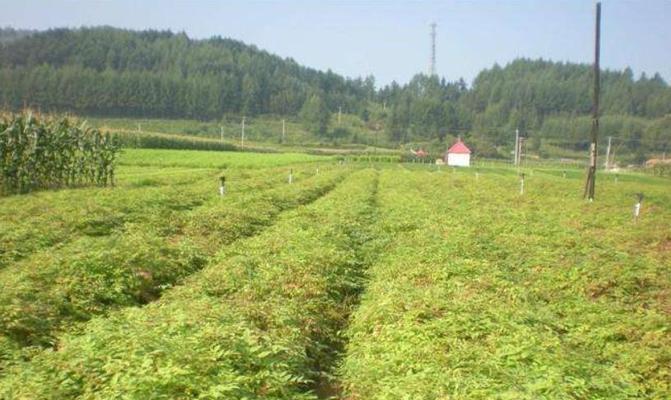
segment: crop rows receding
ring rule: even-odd
[[[218,198],[211,181],[209,200],[194,201],[196,193],[206,197],[204,181],[198,182],[189,190],[184,190],[161,206],[147,207],[135,211],[144,215],[123,215],[127,220],[115,230],[100,232],[100,222],[92,222],[90,226],[99,228],[95,235],[84,234],[57,248],[38,252],[0,272],[0,309],[1,333],[23,344],[50,344],[54,329],[68,329],[68,325],[84,320],[117,307],[146,303],[157,297],[161,291],[205,265],[209,256],[219,248],[241,237],[252,235],[271,223],[274,217],[282,211],[313,200],[332,188],[342,175],[340,171],[327,171],[311,179],[308,173],[298,174],[296,184],[287,185],[283,171],[262,171],[261,176],[240,181],[239,186],[234,186],[228,197]],[[110,220],[110,215],[94,215],[90,218],[100,218],[101,222]]]
[[[38,354],[32,360],[9,371],[0,391],[6,397],[82,397],[109,398],[123,395],[135,398],[312,398],[307,386],[324,369],[318,365],[333,355],[329,345],[341,341],[338,333],[360,286],[360,256],[357,250],[366,239],[365,232],[369,229],[372,201],[376,184],[376,173],[369,171],[356,173],[330,194],[311,205],[283,214],[277,223],[263,233],[226,248],[218,254],[217,261],[162,297],[159,301],[139,309],[130,309],[91,321],[81,335],[63,336],[58,351]]]
[[[632,176],[600,177],[600,198],[592,204],[578,199],[583,180],[551,170],[527,171],[525,195],[520,195],[517,174],[510,169],[480,168],[479,173],[397,166],[351,172],[349,166],[323,167],[295,166],[296,183],[286,184],[286,167],[239,172],[242,187],[228,198],[207,198],[185,209],[138,212],[102,236],[87,236],[75,230],[64,244],[32,248],[0,273],[9,290],[23,290],[20,295],[0,295],[2,318],[23,323],[41,312],[47,317],[32,320],[32,336],[6,330],[0,341],[0,359],[6,359],[0,382],[0,398],[136,398],[313,399],[334,395],[342,399],[603,398],[668,398],[671,394],[671,339],[670,326],[671,194],[667,180]],[[164,190],[164,176],[145,187],[130,177],[141,171],[125,166],[128,190]],[[645,214],[635,223],[630,214],[635,192],[646,191]],[[18,337],[30,337],[33,343],[54,344],[53,349],[28,348]],[[55,261],[49,273],[35,272],[41,258]],[[181,178],[180,166],[170,154],[164,159]],[[212,169],[196,173],[206,182],[214,178]],[[205,184],[184,198],[213,189]]]
[[[501,175],[496,178],[457,174],[439,184],[438,174],[406,173],[396,176],[382,175],[379,200],[382,235],[393,232],[382,258],[370,268],[370,282],[347,330],[349,341],[341,372],[349,399],[543,398],[669,398],[671,343],[668,294],[671,282],[668,261],[670,194],[668,187],[647,187],[650,198],[648,219],[642,225],[633,225],[630,207],[636,185],[601,183],[602,201],[591,205],[576,198],[582,181],[533,176],[528,178],[529,194],[518,196],[518,181]],[[660,251],[660,242],[667,245],[666,255]]]

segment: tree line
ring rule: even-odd
[[[375,92],[370,79],[346,79],[330,71],[323,72],[301,66],[291,59],[283,59],[238,41],[216,37],[205,40],[190,39],[186,34],[163,31],[147,31],[137,32],[107,27],[73,29],[54,29],[3,42],[0,46],[0,102],[13,109],[28,105],[48,110],[64,110],[96,115],[162,117],[208,119],[218,118],[225,113],[252,115],[268,113],[286,115],[298,114],[306,100],[313,95],[321,97],[331,109],[340,106],[355,109]]]
[[[218,119],[227,114],[247,115],[272,114],[292,117],[303,122],[317,137],[346,138],[349,132],[334,126],[331,114],[341,110],[383,127],[387,144],[418,142],[442,143],[458,135],[468,137],[482,153],[496,154],[499,147],[508,144],[516,129],[537,143],[545,139],[568,142],[575,150],[582,149],[588,134],[592,73],[590,65],[526,59],[518,59],[502,67],[498,65],[480,72],[470,86],[462,79],[452,80],[419,74],[402,86],[395,82],[377,89],[373,77],[353,79],[301,66],[289,57],[285,59],[235,40],[218,37],[201,40],[190,39],[186,34],[166,31],[132,31],[106,27],[31,32],[0,30],[0,104],[12,110],[26,105],[46,111],[73,111],[81,114],[107,116]],[[630,68],[619,71],[605,70],[602,74],[602,134],[615,136],[629,148],[656,149],[671,142],[668,119],[671,112],[671,89],[659,74],[635,77]]]
[[[389,138],[398,143],[410,141],[444,141],[444,137],[462,135],[479,145],[481,151],[495,156],[497,146],[509,144],[516,130],[537,145],[543,139],[563,144],[575,150],[585,149],[588,143],[592,102],[592,74],[590,65],[523,59],[518,59],[503,67],[496,65],[479,73],[469,89],[463,80],[448,82],[435,76],[418,75],[403,87],[393,83],[378,92],[379,101],[391,106],[386,116]],[[636,80],[630,68],[623,71],[602,71],[601,135],[617,137],[628,149],[637,149],[642,146],[648,150],[671,148],[671,89],[658,73],[648,78],[644,73]]]

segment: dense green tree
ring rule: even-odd
[[[99,28],[63,29],[18,34],[12,30],[0,30],[0,103],[12,108],[19,108],[26,104],[46,110],[117,116],[216,118],[223,113],[245,114],[250,115],[268,113],[295,115],[300,111],[308,91],[320,91],[327,106],[333,112],[339,105],[358,113],[375,94],[374,81],[346,79],[332,72],[322,72],[299,66],[294,60],[281,58],[234,40],[217,37],[205,40],[192,40],[185,34],[160,31],[132,31],[103,27]]]
[[[330,117],[330,113],[327,107],[322,95],[318,93],[312,93],[306,100],[300,112],[300,116],[306,128],[313,133],[317,135],[324,136],[327,134]]]

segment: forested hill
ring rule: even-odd
[[[247,115],[271,114],[296,117],[313,133],[316,141],[358,142],[362,137],[335,124],[330,115],[340,108],[346,113],[358,115],[378,141],[378,130],[383,129],[385,134],[380,143],[391,145],[410,142],[431,145],[438,149],[457,135],[466,136],[479,154],[493,157],[505,154],[517,128],[523,136],[531,137],[537,150],[541,148],[541,139],[566,142],[571,149],[584,149],[589,135],[592,81],[592,70],[589,65],[538,60],[518,59],[502,67],[497,65],[480,72],[470,86],[461,79],[446,80],[419,74],[405,85],[391,84],[376,90],[373,78],[349,79],[333,73],[308,68],[238,41],[218,37],[202,40],[189,39],[186,34],[163,31],[132,31],[105,27],[28,32],[0,29],[0,106],[16,109],[26,105],[46,111],[70,111],[85,115],[139,117],[192,118],[211,121],[228,114]],[[601,133],[632,151],[661,152],[671,150],[671,87],[657,74],[635,76],[630,69],[602,72]]]
[[[502,67],[496,65],[479,73],[469,89],[462,80],[452,83],[433,77],[417,76],[404,86],[391,85],[379,91],[379,97],[391,107],[388,129],[394,140],[404,141],[419,137],[439,139],[447,135],[476,136],[491,144],[510,143],[511,133],[519,129],[524,136],[563,138],[574,142],[587,142],[590,123],[589,118],[592,105],[592,67],[585,64],[563,63],[540,60],[518,59]],[[631,136],[633,141],[640,141],[649,122],[671,114],[671,87],[658,75],[635,78],[630,68],[623,71],[601,71],[601,114],[603,118],[602,133],[619,137]],[[671,131],[668,138],[671,143]]]
[[[296,114],[310,95],[318,95],[331,107],[343,106],[354,109],[375,89],[372,81],[349,80],[331,72],[323,72],[301,66],[291,59],[284,59],[238,41],[216,37],[205,40],[189,39],[186,34],[163,31],[131,31],[107,27],[74,29],[58,29],[37,33],[0,45],[0,101],[11,107],[20,107],[26,104],[52,110],[68,110],[84,113],[104,115],[209,118],[219,118],[224,113],[241,113],[252,115],[261,113]],[[5,29],[0,36],[8,36],[11,32]]]

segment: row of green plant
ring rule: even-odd
[[[0,228],[0,268],[26,257],[36,251],[63,245],[72,239],[84,236],[105,236],[123,228],[125,223],[144,223],[152,220],[162,222],[170,221],[170,214],[186,211],[202,205],[209,199],[217,198],[219,187],[218,171],[213,169],[181,170],[174,172],[169,169],[122,167],[119,185],[115,189],[105,188],[88,188],[50,192],[41,192],[19,197],[15,196],[0,198],[0,217],[4,221]],[[225,172],[229,183],[229,190],[236,192],[243,188],[258,189],[273,183],[278,184],[286,181],[290,169],[282,167],[247,171],[236,169]],[[304,171],[314,172],[313,168],[307,169],[296,168],[297,173]]]
[[[402,161],[402,157],[398,155],[393,155],[359,154],[357,155],[351,154],[349,155],[336,156],[337,160],[345,162],[373,162],[377,163],[381,162],[388,163],[397,163]]]
[[[665,163],[667,164],[660,163],[644,168],[644,172],[648,173],[655,176],[662,176],[666,177],[671,176],[671,163]]]
[[[0,217],[4,221],[0,228],[0,268],[29,255],[34,251],[61,244],[78,235],[105,235],[127,222],[141,222],[143,217],[152,215],[155,209],[182,210],[200,205],[204,199],[218,193],[218,180],[215,176],[218,172],[210,167],[238,166],[259,167],[285,164],[293,161],[297,162],[329,159],[302,155],[260,155],[235,153],[144,151],[127,150],[122,156],[122,165],[118,174],[117,189],[85,188],[52,192],[38,192],[26,197],[11,196],[0,199]],[[233,188],[239,187],[240,180],[265,178],[278,181],[286,179],[292,167],[285,167],[256,172],[235,168],[224,172]],[[180,165],[180,161],[185,167],[199,167],[199,169],[166,167],[167,164]],[[309,169],[314,172],[320,165],[315,165]],[[144,167],[148,162],[156,167]],[[187,161],[181,156],[188,156]]]
[[[121,147],[130,148],[172,149],[204,150],[213,151],[236,151],[240,148],[233,144],[214,139],[203,138],[192,136],[164,134],[162,133],[138,132],[115,130],[110,132]]]
[[[367,240],[372,218],[377,173],[369,170],[355,173],[333,192],[309,206],[284,214],[271,229],[221,250],[213,264],[186,280],[184,284],[166,292],[160,300],[142,308],[127,309],[90,321],[79,334],[63,335],[56,350],[39,352],[28,362],[20,362],[10,368],[0,383],[0,397],[9,399],[28,398],[204,398],[249,399],[316,399],[312,388],[327,370],[323,364],[332,358],[331,344],[342,341],[339,332],[361,287],[362,257],[359,250]]]
[[[473,399],[606,398],[610,399],[663,398],[671,397],[671,335],[669,331],[668,294],[671,283],[668,267],[669,226],[671,195],[667,185],[649,185],[636,179],[599,181],[597,201],[589,204],[581,199],[582,176],[568,177],[535,174],[526,176],[524,195],[519,195],[519,178],[513,174],[458,172],[397,171],[381,173],[379,196],[380,235],[391,237],[378,261],[369,268],[370,280],[346,332],[349,341],[340,372],[347,399]],[[645,191],[644,209],[638,222],[631,217],[635,192]]]
[[[35,115],[29,112],[19,114],[9,114],[0,117],[0,190],[5,194],[30,192],[37,189],[89,185],[107,186],[114,183],[114,164],[117,148],[110,135],[84,126],[76,126],[77,122],[66,118],[49,118]]]
[[[0,333],[21,346],[52,346],[58,333],[75,329],[83,321],[116,308],[141,305],[153,301],[166,289],[207,264],[210,257],[222,247],[244,237],[253,235],[272,224],[280,213],[315,200],[333,188],[346,172],[334,170],[322,172],[318,175],[310,171],[296,172],[294,184],[288,185],[285,174],[257,181],[252,179],[236,187],[234,183],[225,197],[219,198],[217,191],[199,206],[180,209],[164,208],[144,211],[152,213],[140,219],[126,222],[117,229],[104,236],[80,236],[57,248],[39,252],[24,260],[0,271]]]
[[[146,178],[137,186],[120,186],[115,189],[90,188],[52,192],[41,192],[25,196],[13,196],[0,199],[0,217],[3,222],[0,226],[0,269],[27,257],[35,252],[63,245],[73,239],[84,236],[104,236],[110,234],[131,222],[141,223],[157,213],[166,213],[176,210],[184,210],[198,206],[208,198],[216,194],[217,186],[216,172],[212,170],[194,174],[190,178],[190,182],[175,180],[172,185],[161,185],[159,180]]]
[[[312,155],[297,153],[276,153],[259,155],[254,153],[181,150],[137,149],[124,149],[119,158],[119,165],[166,167],[215,168],[223,169],[230,168],[259,168],[291,165],[310,162],[327,162],[333,159],[327,156]]]

